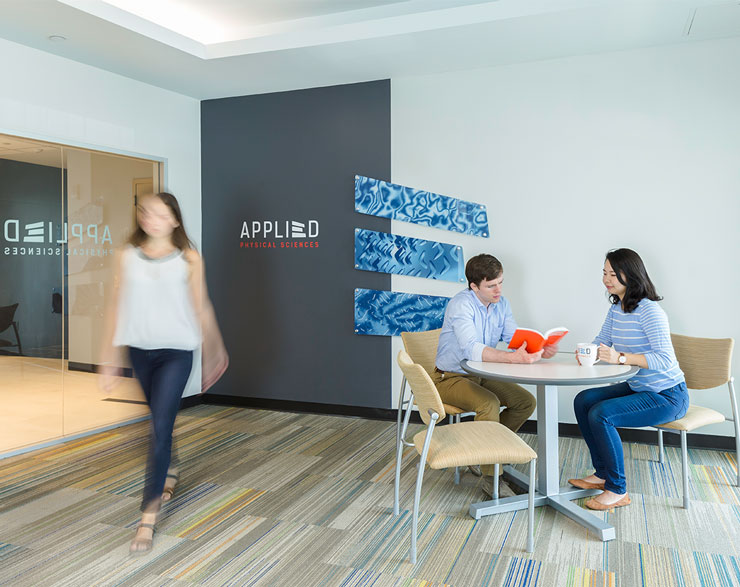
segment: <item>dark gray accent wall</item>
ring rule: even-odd
[[[43,221],[45,242],[48,222],[53,221],[55,241],[60,235],[62,216],[62,169],[54,167],[0,159],[0,306],[19,303],[14,320],[19,322],[19,332],[25,355],[52,358],[61,358],[62,346],[62,315],[52,313],[52,290],[61,292],[64,255],[60,245],[45,243],[22,243],[26,234],[25,225]],[[18,220],[19,232],[19,242],[6,241],[5,236],[5,225],[7,220]],[[15,342],[15,337],[11,329],[0,334],[0,338]],[[11,239],[16,238],[14,227],[9,229]],[[10,353],[18,352],[16,347],[7,348]]]
[[[353,231],[356,226],[390,233],[390,221],[354,213],[354,174],[390,180],[390,80],[375,82],[201,102],[203,249],[209,288],[231,358],[231,367],[211,392],[221,395],[376,408],[390,408],[390,338],[354,335],[353,328],[354,287],[390,289],[390,276],[353,270]],[[242,237],[243,222],[277,222],[282,235],[288,221],[305,222],[317,220],[320,235],[303,239]],[[314,248],[280,248],[286,242],[315,242]],[[275,242],[276,248],[252,248],[259,242]]]

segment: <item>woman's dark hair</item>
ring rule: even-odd
[[[465,273],[468,283],[468,287],[470,290],[470,284],[480,285],[483,280],[492,280],[498,278],[501,274],[503,270],[501,263],[494,257],[488,254],[480,254],[469,259],[465,268]]]
[[[174,229],[171,236],[173,244],[180,250],[195,249],[194,245],[188,236],[185,230],[182,218],[182,214],[177,200],[174,195],[164,192],[153,194],[143,197],[155,197],[159,199],[169,208],[178,224]],[[147,240],[148,236],[140,226],[138,222],[138,214],[137,217],[137,225],[135,230],[128,242],[135,247],[139,247]]]
[[[626,287],[626,291],[621,301],[623,311],[630,314],[638,305],[641,300],[646,298],[655,302],[664,299],[657,294],[655,287],[648,275],[643,262],[639,255],[633,249],[621,248],[610,251],[606,254],[606,259],[610,264],[619,282]],[[619,297],[612,293],[609,297],[611,303],[616,304],[620,302]]]

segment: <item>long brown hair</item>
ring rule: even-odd
[[[174,195],[166,192],[162,192],[142,197],[157,197],[169,208],[178,224],[174,229],[171,235],[172,242],[179,250],[196,249],[188,236],[185,230],[182,218],[182,214],[177,200]],[[146,242],[148,236],[144,230],[140,227],[137,213],[137,225],[135,230],[128,241],[132,246],[139,247]]]
[[[654,301],[659,301],[663,299],[658,293],[648,274],[641,258],[635,251],[625,248],[608,251],[606,256],[619,282],[626,287],[626,291],[621,301],[624,313],[630,313],[636,309],[640,301],[645,298]],[[620,302],[619,296],[612,294],[608,297],[613,305]]]

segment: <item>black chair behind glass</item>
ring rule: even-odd
[[[15,343],[9,340],[0,339],[0,348],[9,347],[17,347],[19,355],[22,355],[22,348],[18,328],[18,322],[13,319],[18,305],[17,303],[12,305],[0,307],[0,335],[12,327],[16,339]]]

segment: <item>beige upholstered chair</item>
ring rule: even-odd
[[[660,463],[664,462],[662,434],[664,430],[680,434],[681,438],[683,502],[683,508],[689,509],[687,438],[687,433],[706,425],[723,422],[727,420],[734,422],[737,466],[737,484],[740,488],[740,421],[738,417],[738,407],[731,372],[731,362],[734,343],[732,338],[720,339],[698,338],[675,334],[671,334],[672,343],[680,366],[685,376],[687,387],[696,390],[709,389],[727,384],[729,389],[732,418],[726,418],[722,413],[701,406],[691,405],[683,418],[657,426]]]
[[[427,464],[434,469],[465,466],[475,464],[530,463],[529,482],[527,552],[532,552],[534,547],[533,531],[534,523],[534,497],[536,452],[514,433],[500,423],[487,421],[476,421],[451,424],[435,430],[436,422],[447,414],[438,392],[428,373],[421,365],[413,363],[409,355],[401,349],[397,360],[411,388],[421,416],[428,428],[414,436],[414,445],[420,456],[413,507],[410,558],[412,564],[416,562],[416,544],[419,506],[423,476]],[[396,466],[395,489],[397,495],[400,482],[400,466]],[[397,457],[399,464],[403,448],[399,446]],[[494,483],[499,482],[496,475]]]
[[[431,375],[434,370],[438,344],[441,329],[420,332],[402,332],[401,337],[406,351],[414,363],[419,364]],[[397,452],[400,445],[412,447],[413,443],[408,442],[405,438],[409,420],[414,404],[413,393],[406,395],[407,381],[404,375],[402,380],[397,413],[397,427],[396,444]],[[462,416],[475,415],[475,412],[467,412],[453,405],[445,404],[444,406],[450,423],[460,422]],[[459,485],[460,477],[459,468],[455,468],[455,483]],[[406,409],[405,415],[401,417],[405,407]]]

